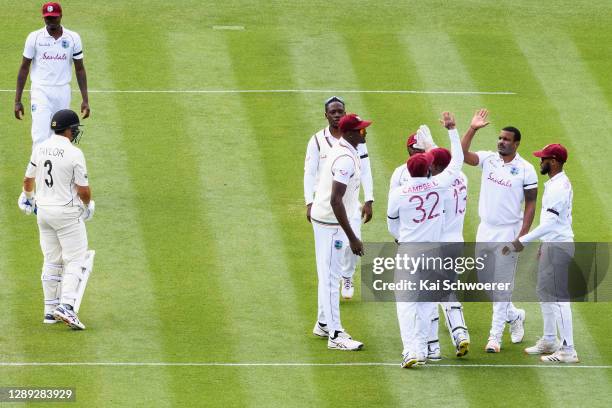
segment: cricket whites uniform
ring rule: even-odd
[[[62,35],[57,39],[50,35],[45,27],[29,34],[26,40],[23,56],[32,60],[30,77],[31,81],[31,99],[32,133],[33,145],[38,144],[50,137],[53,133],[50,129],[51,118],[54,113],[62,109],[68,109],[71,101],[71,91],[70,84],[72,76],[72,65],[73,59],[83,59],[82,43],[79,35],[75,32],[62,27]]]
[[[388,230],[400,244],[398,251],[412,250],[410,246],[401,245],[405,243],[437,243],[441,241],[444,223],[444,200],[449,188],[460,172],[463,160],[463,154],[457,129],[449,130],[452,159],[447,168],[440,174],[430,177],[413,177],[404,185],[396,188],[390,193],[387,214]],[[432,302],[396,301],[397,312],[403,346],[403,355],[415,354],[424,358],[427,354],[427,339],[432,315],[437,304]]]
[[[389,193],[395,189],[400,186],[404,185],[410,181],[411,177],[407,167],[406,163],[404,163],[397,167],[394,171],[391,177],[390,184]]]
[[[331,133],[328,126],[312,136],[308,144],[305,161],[304,184],[304,189],[305,201],[307,205],[314,201],[315,193],[319,184],[320,175],[330,154],[331,149],[339,141]],[[370,162],[366,144],[359,144],[357,148],[357,153],[360,160],[361,172],[361,182],[364,192],[364,201],[373,201],[373,185]],[[351,278],[354,274],[358,258],[358,256],[354,255],[347,245],[343,250],[342,270],[341,276],[347,278]],[[351,226],[357,237],[361,239],[361,215],[360,206],[357,206],[353,212],[347,212]],[[326,321],[321,303],[319,304],[318,311],[318,321],[322,323]]]
[[[544,327],[544,340],[548,342],[556,342],[558,329],[561,339],[561,348],[573,351],[574,345],[573,341],[572,314],[569,301],[568,274],[569,265],[574,253],[572,222],[572,211],[573,191],[570,181],[564,172],[560,172],[545,183],[539,226],[518,240],[524,244],[539,239],[543,242],[539,261],[538,282],[538,291],[540,296]]]
[[[343,263],[346,257],[345,252],[350,250],[349,241],[344,231],[337,221],[330,203],[333,182],[337,181],[347,186],[346,191],[343,197],[343,202],[347,215],[354,214],[359,211],[359,193],[361,182],[361,160],[359,152],[341,137],[327,152],[326,160],[319,172],[317,187],[311,211],[311,217],[314,233],[316,258],[318,278],[318,303],[322,308],[322,315],[326,320],[319,322],[327,324],[330,335],[336,331],[344,331],[340,320],[339,299],[339,281],[343,268]]]
[[[467,177],[463,172],[459,172],[459,174],[450,187],[447,192],[444,201],[444,224],[442,234],[440,241],[447,244],[444,249],[448,252],[443,256],[461,256],[464,241],[463,236],[463,230],[467,199],[467,193],[468,181]],[[449,331],[454,347],[458,346],[458,336],[460,335],[469,340],[468,334],[461,303],[456,300],[456,295],[451,294],[451,298],[444,302],[440,302],[440,306],[444,309],[446,326]],[[438,337],[438,329],[439,317],[438,308],[436,307],[433,314],[428,340],[428,353],[435,354],[440,348]],[[455,243],[450,245],[447,243]]]
[[[513,241],[521,230],[523,218],[522,206],[524,199],[524,190],[537,188],[537,175],[533,166],[524,159],[517,153],[512,161],[505,163],[503,159],[497,152],[481,151],[476,152],[479,159],[478,167],[482,170],[481,187],[479,201],[479,215],[481,220],[476,237],[478,258],[486,255],[489,261],[487,271],[491,280],[494,273],[494,280],[498,282],[513,282],[518,257],[516,253],[506,256],[501,255],[501,246],[491,243],[505,243]],[[500,342],[506,322],[513,322],[520,317],[518,309],[509,301],[493,302],[493,312],[490,336],[495,337]],[[512,292],[505,294],[508,301]]]
[[[76,290],[80,281],[81,271],[88,247],[86,229],[82,218],[83,206],[77,194],[77,186],[89,186],[84,155],[81,150],[72,144],[68,138],[56,134],[35,146],[25,176],[29,178],[35,178],[36,188],[37,221],[40,234],[40,244],[44,258],[44,262],[41,276],[45,301],[45,313],[49,313],[60,303],[74,306],[77,295]]]

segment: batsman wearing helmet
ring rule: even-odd
[[[57,112],[52,116],[51,125],[55,135],[34,147],[26,172],[23,184],[23,191],[18,201],[19,208],[26,214],[36,213],[40,237],[40,243],[44,259],[41,275],[44,298],[44,323],[54,323],[62,320],[73,329],[81,330],[86,327],[80,321],[77,314],[89,275],[93,266],[94,251],[89,251],[86,230],[84,223],[93,217],[95,206],[91,196],[84,155],[76,145],[82,134],[78,115],[73,111],[66,109]]]

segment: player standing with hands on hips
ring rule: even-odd
[[[18,74],[15,99],[14,114],[17,119],[21,120],[24,114],[24,109],[21,99],[31,65],[31,92],[32,138],[34,146],[51,137],[50,124],[53,113],[63,109],[70,109],[71,93],[70,83],[72,78],[71,71],[73,61],[78,85],[82,95],[81,112],[84,119],[90,115],[86,73],[83,61],[83,49],[80,36],[75,32],[67,29],[61,25],[62,11],[60,4],[53,2],[43,4],[42,11],[45,27],[29,34],[26,40],[22,61]]]
[[[84,223],[93,217],[95,206],[91,196],[84,155],[74,144],[78,143],[81,135],[79,116],[71,110],[60,110],[52,116],[51,127],[55,133],[52,137],[34,147],[23,183],[23,191],[18,201],[19,208],[26,214],[37,213],[37,219],[40,235],[40,243],[44,259],[41,277],[44,297],[44,323],[54,323],[61,320],[74,329],[85,329],[77,315],[89,274],[93,267],[94,251],[88,251],[88,241]]]
[[[486,108],[475,113],[468,129],[461,142],[464,154],[464,163],[479,167],[482,171],[479,205],[480,224],[477,231],[477,257],[486,257],[486,273],[497,282],[512,282],[518,259],[515,253],[504,257],[501,253],[504,244],[528,233],[534,218],[537,195],[537,175],[533,166],[519,155],[517,151],[521,140],[521,133],[517,128],[509,126],[502,129],[498,138],[497,152],[487,151],[469,152],[471,141],[478,130],[488,125]],[[510,324],[511,343],[520,343],[524,336],[525,310],[516,308],[510,300],[512,292],[496,294],[498,301],[493,300],[493,312],[491,330],[485,350],[491,353],[500,352],[503,332],[506,323]],[[524,201],[524,213],[521,209]]]
[[[342,269],[345,247],[349,245],[352,253],[359,256],[363,255],[363,245],[350,223],[349,217],[357,211],[359,206],[359,194],[361,182],[361,160],[356,147],[366,142],[366,129],[372,122],[363,120],[355,114],[349,114],[342,117],[338,123],[342,136],[330,150],[324,166],[320,172],[318,185],[311,211],[311,220],[314,232],[318,281],[318,304],[323,306],[323,313],[327,322],[317,322],[315,326],[328,332],[328,348],[340,350],[358,350],[364,347],[362,343],[352,339],[345,331],[340,320],[340,297],[338,283]]]

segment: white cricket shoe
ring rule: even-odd
[[[519,343],[523,340],[524,334],[524,323],[526,319],[526,314],[524,309],[517,309],[518,313],[518,317],[514,321],[510,323],[509,330],[511,335],[511,339],[512,343]]]
[[[58,320],[62,320],[71,328],[75,330],[84,330],[85,326],[78,318],[77,314],[70,308],[66,307],[67,305],[62,304],[56,308],[53,312],[53,316]]]
[[[425,354],[421,353],[417,353],[416,356],[417,361],[416,365],[418,366],[425,365],[427,361],[427,357]]]
[[[528,347],[523,350],[527,354],[535,355],[544,354],[551,354],[556,352],[560,347],[560,342],[556,337],[554,341],[547,341],[543,337],[538,340],[534,346]]]
[[[499,353],[501,349],[501,345],[500,342],[496,336],[491,336],[488,338],[488,342],[484,350],[488,353]]]
[[[565,351],[560,349],[550,355],[541,356],[540,358],[542,362],[551,363],[578,363],[579,361],[577,354],[575,350],[569,351]]]
[[[457,346],[456,347],[456,356],[458,357],[462,357],[466,355],[469,351],[470,340],[467,334],[462,332],[457,335],[456,342]]]
[[[344,332],[337,332],[337,336],[335,338],[329,337],[328,340],[328,349],[342,350],[347,351],[355,351],[359,350],[363,347],[363,343],[352,339],[352,338],[348,333]]]
[[[352,277],[348,278],[344,277],[342,277],[342,281],[341,294],[344,299],[352,299],[352,298],[354,294],[354,286]]]
[[[56,320],[52,313],[47,313],[44,315],[43,322],[45,324],[54,324],[59,322],[59,320]]]
[[[327,337],[329,336],[329,332],[327,326],[323,326],[317,321],[315,324],[313,331],[313,334],[319,337]]]
[[[401,364],[400,367],[403,368],[410,368],[415,367],[418,365],[418,361],[416,355],[412,353],[407,353],[403,355],[403,359]]]

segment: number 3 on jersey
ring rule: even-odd
[[[420,223],[425,221],[431,219],[438,217],[440,213],[433,214],[439,202],[439,196],[437,192],[429,192],[424,199],[419,195],[415,195],[410,197],[409,202],[415,201],[420,203],[415,209],[422,212],[422,217],[419,219],[413,218],[414,223]],[[433,204],[428,214],[424,207],[425,201],[429,202],[432,197]]]
[[[45,179],[45,183],[49,188],[53,187],[53,177],[51,172],[52,170],[52,163],[50,160],[46,160],[44,163],[44,167],[47,168],[48,179],[46,176]]]

